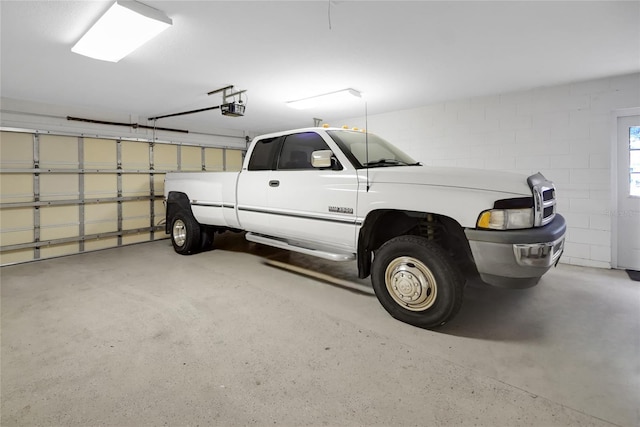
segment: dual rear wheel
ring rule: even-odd
[[[211,227],[200,225],[191,214],[180,210],[172,219],[171,226],[171,238],[174,249],[177,253],[184,255],[190,255],[211,248],[213,244],[215,229]]]

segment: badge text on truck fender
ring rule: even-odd
[[[329,206],[328,209],[328,211],[334,213],[338,213],[353,214],[353,208],[343,207]]]

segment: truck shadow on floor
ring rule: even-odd
[[[432,330],[436,332],[455,336],[500,341],[532,341],[543,335],[545,322],[541,321],[532,300],[539,291],[539,286],[527,289],[514,290],[497,288],[484,283],[478,278],[470,278],[467,282],[462,306],[458,314],[447,324]],[[244,238],[244,233],[235,233],[227,232],[215,236],[214,249],[227,251],[247,253],[260,257],[266,265],[319,281],[348,291],[375,298],[374,292],[369,278],[363,279],[358,278],[356,262],[336,262],[250,242]]]
[[[538,287],[523,289],[503,289],[488,285],[483,282],[478,278],[472,278],[467,280],[462,306],[457,316],[448,323],[436,330],[449,335],[487,340],[502,341],[535,341],[545,334],[545,328],[549,325],[536,311],[536,306],[538,302],[535,297],[539,291]]]
[[[244,233],[224,233],[215,237],[215,249],[247,253],[263,258],[266,265],[324,282],[356,293],[375,296],[369,279],[358,279],[356,261],[344,262],[336,262],[255,243],[247,241],[244,237]]]

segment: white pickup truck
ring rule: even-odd
[[[559,259],[564,248],[565,219],[556,212],[555,186],[539,173],[528,177],[504,172],[423,166],[380,137],[366,132],[334,128],[308,128],[259,136],[252,141],[240,172],[179,172],[165,174],[166,230],[177,254],[192,254],[212,245],[214,233],[229,230],[243,230],[250,241],[338,261],[356,260],[360,278],[371,276],[374,291],[383,307],[398,320],[423,328],[431,328],[444,324],[459,311],[467,278],[474,275],[490,285],[517,288],[533,286]]]

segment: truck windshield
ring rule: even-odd
[[[366,134],[362,132],[343,130],[329,130],[327,132],[351,161],[357,169],[378,167],[399,166],[419,166],[420,164],[391,144],[385,140],[373,134]]]

